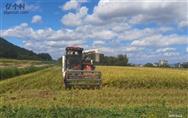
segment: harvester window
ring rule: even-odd
[[[67,54],[69,55],[73,55],[74,53],[74,51],[68,51]]]
[[[70,55],[71,53],[71,51],[67,51],[67,54]]]
[[[76,50],[75,55],[78,55],[78,52]]]
[[[79,55],[79,52],[77,51],[68,51],[67,54],[70,55]]]

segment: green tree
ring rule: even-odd
[[[147,63],[143,66],[146,67],[153,67],[155,66],[151,63]]]

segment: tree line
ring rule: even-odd
[[[172,65],[167,64],[161,65],[158,63],[153,63],[155,64],[151,63],[147,63],[142,66],[147,67],[158,67],[171,68],[188,68],[188,62],[185,62],[181,63],[176,63]]]
[[[128,59],[127,55],[121,55],[123,54],[116,56],[103,56],[100,58],[100,62],[96,63],[96,65],[100,65],[115,66],[127,66],[128,64]]]

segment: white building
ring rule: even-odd
[[[166,60],[159,60],[159,66],[163,66],[168,64],[168,61]]]

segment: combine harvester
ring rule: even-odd
[[[100,88],[101,86],[101,72],[95,70],[94,62],[99,62],[101,54],[99,54],[97,49],[83,51],[83,48],[77,47],[67,47],[66,50],[66,55],[64,56],[62,56],[62,71],[64,82],[65,89],[66,88]]]

